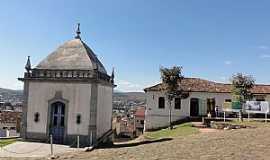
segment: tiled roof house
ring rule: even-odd
[[[222,112],[222,107],[225,101],[231,101],[232,98],[231,93],[232,85],[224,83],[219,83],[211,81],[198,78],[184,78],[178,86],[182,91],[188,95],[184,98],[174,98],[172,105],[172,120],[175,121],[188,117],[193,116],[204,116],[210,113],[214,116],[215,113],[214,109],[217,105],[219,112]],[[146,102],[147,100],[145,119],[145,124],[146,130],[158,128],[163,127],[168,125],[168,121],[169,105],[167,100],[163,89],[163,85],[161,83],[144,89],[146,93]],[[270,85],[260,84],[255,84],[251,91],[254,95],[254,100],[265,100],[270,102]]]
[[[223,83],[219,83],[211,81],[198,78],[184,78],[179,84],[179,88],[183,89],[184,91],[193,92],[201,92],[220,93],[231,93],[232,85],[230,84]],[[252,88],[251,92],[255,94],[270,94],[270,85],[261,84],[257,84]],[[146,91],[144,92],[153,91],[162,91],[162,84],[160,83],[159,84],[143,89]]]

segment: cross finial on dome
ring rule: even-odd
[[[29,73],[31,69],[31,67],[30,56],[28,56],[27,62],[25,66],[26,71]]]
[[[78,34],[74,37],[77,39],[81,39],[80,34],[81,34],[80,29],[80,23],[77,24],[77,29],[76,34]]]
[[[114,67],[113,67],[110,81],[111,81],[112,84],[114,84],[114,80],[115,74]]]

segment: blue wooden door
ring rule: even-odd
[[[57,102],[52,104],[52,116],[51,114],[52,129],[53,143],[59,144],[63,144],[64,137],[65,125],[65,106],[64,104],[60,102]]]

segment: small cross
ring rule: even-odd
[[[77,24],[77,29],[76,34],[78,34],[74,37],[77,39],[81,39],[80,34],[81,34],[80,29],[80,23]]]

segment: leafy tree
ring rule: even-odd
[[[232,89],[233,101],[238,101],[242,103],[243,103],[248,100],[251,100],[253,96],[250,90],[251,90],[255,83],[255,79],[251,76],[249,75],[245,75],[241,73],[238,73],[232,76],[232,85],[233,85]]]
[[[255,79],[251,76],[249,75],[245,75],[241,73],[238,73],[232,76],[232,86],[233,84],[232,91],[232,97],[233,101],[239,101],[242,107],[243,102],[244,104],[246,100],[251,100],[253,96],[251,92],[251,90],[255,83]],[[242,110],[240,110],[239,113],[239,117],[240,121],[243,121],[242,116]]]
[[[172,129],[173,128],[171,118],[171,112],[172,108],[171,104],[172,100],[176,97],[180,97],[182,93],[182,90],[180,89],[178,84],[182,82],[180,81],[184,78],[182,74],[182,67],[178,66],[174,66],[171,68],[167,68],[161,67],[160,70],[162,82],[162,89],[164,90],[169,102],[169,117],[170,129]]]

